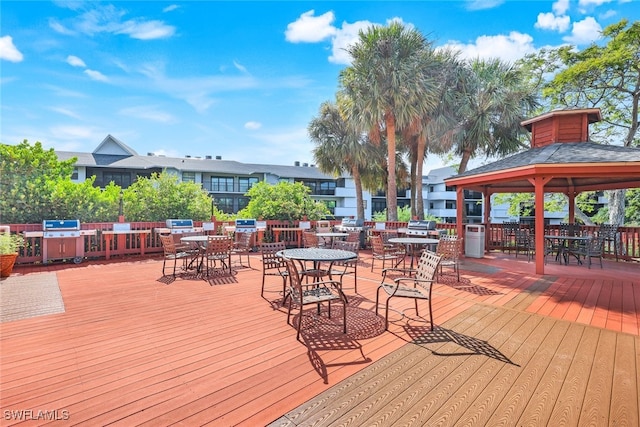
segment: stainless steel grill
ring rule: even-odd
[[[418,220],[409,220],[407,227],[403,230],[406,235],[419,236],[432,236],[438,238],[446,230],[436,230],[436,221]]]
[[[203,228],[194,226],[193,220],[189,219],[166,219],[166,227],[162,228],[156,228],[155,231],[160,234],[180,234],[195,233],[202,232]]]
[[[257,223],[255,219],[235,219],[235,233],[248,233],[257,231]]]
[[[360,234],[359,238],[360,242],[360,247],[363,248],[365,247],[366,239],[366,235],[367,227],[364,226],[364,219],[343,218],[340,225],[335,227],[337,231],[346,232],[359,232]]]
[[[84,257],[84,236],[96,234],[96,230],[81,230],[80,220],[44,220],[42,227],[42,262],[45,264],[53,260],[61,260],[72,259],[76,264],[81,263]]]

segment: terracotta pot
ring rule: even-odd
[[[17,253],[15,254],[4,254],[0,255],[0,277],[9,277],[13,269],[14,264],[18,255]]]

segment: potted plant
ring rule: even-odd
[[[11,273],[16,259],[18,255],[19,248],[24,245],[24,241],[23,237],[16,234],[6,233],[0,233],[0,277],[8,277]]]

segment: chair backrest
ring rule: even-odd
[[[383,254],[385,251],[384,246],[381,235],[372,235],[370,238],[372,249],[373,254]]]
[[[393,230],[389,231],[385,231],[380,233],[380,234],[383,244],[390,244],[389,239],[398,237],[398,233],[397,230]]]
[[[618,225],[612,224],[601,224],[598,229],[597,234],[598,236],[602,236],[604,240],[612,240],[616,239],[616,236],[618,232]]]
[[[602,254],[604,247],[604,242],[605,238],[600,235],[596,235],[598,236],[593,236],[588,239],[587,245],[588,251],[591,256],[599,256]]]
[[[260,247],[262,256],[263,268],[265,270],[286,268],[286,265],[281,257],[277,256],[277,252],[287,249],[284,242],[275,242],[273,243],[262,243]]]
[[[303,246],[306,248],[317,247],[319,246],[319,240],[315,233],[313,232],[304,231],[302,235],[303,242]]]
[[[560,235],[569,236],[579,236],[580,234],[580,224],[576,223],[560,223]]]
[[[293,297],[297,298],[301,297],[303,293],[302,288],[302,281],[295,263],[292,259],[284,258],[283,259],[286,266],[289,278],[290,285]]]
[[[459,259],[462,249],[462,239],[459,239],[458,236],[450,235],[446,235],[441,237],[436,248],[436,254],[440,256],[443,260],[444,259],[452,261],[456,261]]]
[[[334,243],[334,249],[337,249],[349,251],[353,252],[357,254],[359,250],[359,242],[337,241],[335,242]]]
[[[420,286],[430,292],[433,281],[435,281],[438,270],[442,257],[430,251],[423,251],[423,252],[419,260],[415,275],[416,279],[430,281],[426,283],[422,282],[416,282],[418,286]]]
[[[346,239],[347,242],[360,242],[360,232],[358,231],[350,231],[352,232],[348,232],[348,235]]]
[[[176,251],[176,246],[172,235],[165,235],[161,234],[159,237],[163,247],[164,253],[165,255],[170,254],[176,254],[177,250]]]
[[[206,251],[206,256],[217,256],[221,257],[229,255],[230,257],[231,250],[233,246],[233,240],[230,238],[221,238],[218,236],[210,236],[207,242]]]
[[[251,249],[251,243],[254,233],[252,232],[248,232],[246,233],[239,233],[240,235],[238,239],[235,244],[237,249],[247,250]]]

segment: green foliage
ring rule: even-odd
[[[18,253],[20,247],[24,246],[24,238],[20,235],[8,233],[0,233],[0,254],[5,255]]]
[[[31,145],[25,140],[16,146],[0,144],[0,205],[1,221],[5,223],[35,223],[40,222],[44,219],[55,217],[57,213],[53,204],[52,195],[56,187],[62,182],[71,182],[70,179],[76,158],[65,161],[59,161],[53,149],[44,150],[40,142]]]
[[[111,182],[103,191],[98,187],[93,186],[96,177],[92,177],[81,183],[74,183],[69,180],[59,180],[52,189],[51,198],[52,211],[56,212],[54,218],[69,218],[78,219],[82,222],[105,221],[117,221],[118,217],[120,187]]]
[[[205,190],[198,184],[190,182],[181,182],[173,175],[165,172],[159,174],[155,173],[150,178],[140,178],[123,192],[124,214],[129,221],[163,221],[169,218],[189,218],[195,220],[205,220],[210,218],[212,201]]]
[[[510,217],[529,216],[533,215],[533,210],[535,203],[535,197],[534,193],[501,193],[495,195],[492,202],[493,205],[510,204],[507,213]],[[566,197],[561,194],[553,193],[555,194],[545,194],[544,210],[547,212],[560,212],[565,208],[567,201]]]
[[[626,195],[625,220],[625,224],[629,226],[640,226],[640,188],[633,189],[627,190]]]
[[[265,182],[261,182],[251,187],[246,194],[250,199],[248,205],[237,214],[242,218],[254,218],[268,220],[285,220],[290,221],[299,220],[306,216],[310,220],[319,220],[331,214],[325,204],[313,200],[310,196],[310,189],[300,182],[292,183],[283,181],[275,185],[271,185]]]
[[[397,212],[398,221],[403,222],[407,222],[412,219],[410,206],[406,206],[402,207],[398,207]],[[373,221],[381,222],[385,222],[387,217],[387,213],[385,208],[385,210],[378,212],[373,213],[372,217]],[[442,219],[430,214],[425,214],[424,219],[430,221],[443,222]]]

